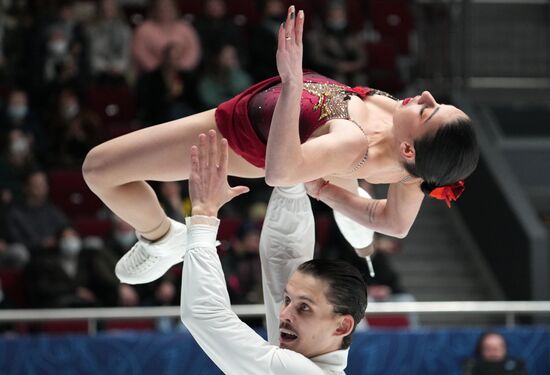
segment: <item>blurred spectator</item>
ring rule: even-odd
[[[11,239],[8,228],[8,206],[2,202],[0,205],[0,269],[18,270],[23,268],[29,260],[30,256],[28,249],[21,243],[12,242]]]
[[[6,294],[2,285],[2,281],[0,278],[0,310],[3,309],[10,309],[17,308],[17,306],[10,299]],[[11,323],[5,322],[7,323],[0,323],[0,334],[5,334],[15,332],[15,323]]]
[[[0,64],[0,81],[7,80],[10,84],[25,85],[33,75],[29,75],[33,62],[28,56],[32,44],[31,41],[35,35],[31,33],[33,19],[28,7],[28,2],[24,1],[13,1],[4,3],[0,10],[0,53],[2,62]]]
[[[237,48],[237,53],[241,61],[246,61],[246,49],[244,43],[244,39],[241,30],[230,17],[227,12],[227,5],[226,0],[206,0],[204,3],[204,11],[203,15],[199,17],[195,23],[196,28],[200,37],[203,50],[203,61],[208,62],[214,59],[219,50],[225,45],[230,44]]]
[[[277,37],[279,28],[281,24],[285,19],[286,11],[286,7],[282,0],[264,0],[262,7],[262,18],[258,26],[252,31],[250,49],[250,54],[251,58],[250,69],[255,81],[259,81],[274,76],[278,75],[275,57],[277,49]]]
[[[1,279],[0,281],[0,309],[7,309],[12,307],[11,303],[7,299],[3,289]],[[4,330],[9,329],[8,327],[3,324],[0,324],[0,332],[3,332]]]
[[[117,4],[116,0],[101,0],[99,6],[99,14],[96,20],[92,23],[88,29],[90,44],[91,71],[94,76],[99,82],[112,83],[116,83],[125,82],[125,78],[130,70],[130,59],[131,29],[120,14],[120,10]]]
[[[4,4],[0,4],[0,82],[4,81],[9,75],[8,51],[9,35],[16,27],[16,20],[7,13]]]
[[[371,257],[375,274],[374,278],[370,276],[366,279],[369,298],[378,301],[401,301],[400,295],[405,293],[400,283],[399,276],[392,266],[388,258],[389,255],[399,252],[401,249],[401,244],[400,240],[395,238],[376,233],[374,239],[373,245],[375,250]],[[408,301],[415,299],[411,296],[404,299]]]
[[[527,371],[523,361],[509,358],[507,354],[507,345],[505,339],[501,334],[493,332],[485,332],[480,337],[477,343],[476,349],[475,358],[467,361],[464,370],[464,375],[526,375]]]
[[[263,300],[261,278],[261,267],[259,253],[260,232],[258,226],[251,222],[246,221],[241,224],[238,230],[236,238],[230,242],[231,244],[224,254],[221,259],[228,287],[230,298],[232,304],[255,304],[262,303]]]
[[[108,248],[110,252],[114,255],[115,259],[119,259],[121,257],[136,243],[137,239],[136,234],[134,228],[127,223],[116,216],[117,215],[111,214],[112,227],[112,231],[108,237],[106,243]]]
[[[317,257],[328,259],[340,259],[348,262],[357,268],[363,276],[367,285],[369,301],[384,302],[410,302],[415,301],[414,295],[410,294],[402,287],[399,276],[391,264],[389,257],[401,250],[401,240],[378,233],[374,234],[373,244],[363,249],[353,249],[340,232],[334,222],[331,221],[327,244],[320,248]],[[409,328],[415,328],[419,326],[419,320],[417,314],[407,314]],[[365,260],[366,254],[370,254],[375,276],[371,276]]]
[[[89,72],[88,47],[84,28],[80,22],[76,19],[74,9],[74,1],[70,0],[63,0],[59,7],[55,19],[51,22],[47,22],[42,31],[45,41],[44,45],[38,46],[39,50],[35,52],[37,61],[43,60],[43,66],[42,73],[43,82],[49,83],[52,90],[55,91],[57,87],[65,84],[69,82],[77,82],[81,85],[85,82]]]
[[[221,47],[220,49],[210,62],[198,85],[198,91],[202,104],[207,108],[215,108],[221,103],[231,98],[251,85],[252,81],[251,77],[241,68],[238,55],[237,50],[234,46],[228,44]]]
[[[19,129],[10,130],[4,142],[3,152],[0,159],[0,188],[2,201],[6,204],[11,202],[15,198],[22,198],[22,186],[27,173],[35,167],[35,159],[32,147],[32,140]]]
[[[3,138],[12,130],[20,130],[30,142],[29,146],[33,149],[36,156],[39,159],[48,152],[48,143],[41,124],[38,118],[31,109],[27,94],[24,90],[15,88],[11,91],[8,97],[6,108],[1,118]]]
[[[366,81],[366,67],[367,59],[365,48],[360,40],[359,35],[351,30],[348,20],[345,0],[330,0],[327,5],[321,21],[314,22],[313,28],[307,35],[308,45],[310,49],[309,54],[309,59],[311,63],[319,73],[326,75],[331,78],[343,83],[351,85],[365,85]]]
[[[51,118],[50,129],[50,135],[52,138],[52,151],[54,164],[63,166],[80,167],[88,151],[94,146],[102,141],[102,126],[99,117],[94,113],[82,107],[80,99],[75,90],[66,86],[60,93],[55,111]]]
[[[6,59],[4,50],[6,50],[4,46],[5,42],[6,29],[10,26],[10,19],[6,14],[3,6],[0,4],[0,77],[5,77],[5,71]]]
[[[401,284],[399,275],[390,262],[391,255],[401,251],[401,240],[396,238],[380,234],[375,232],[373,243],[374,252],[371,256],[372,265],[375,273],[375,277],[368,276],[366,279],[367,288],[369,300],[373,300],[379,302],[412,302],[416,301],[415,297],[404,289]],[[419,324],[419,316],[415,313],[411,313],[407,315],[409,328],[418,328]]]
[[[17,202],[13,204],[8,213],[9,217],[8,226],[10,237],[12,241],[24,244],[33,254],[50,249],[57,249],[59,245],[58,241],[60,233],[69,228],[69,225],[66,217],[59,209],[49,202],[48,196],[49,192],[49,187],[46,174],[39,170],[29,172],[25,179],[24,190],[24,198],[22,202]]]
[[[118,303],[123,306],[148,305],[169,305],[178,304],[179,300],[179,296],[177,284],[178,278],[171,272],[166,273],[163,277],[152,283],[137,286],[124,284],[120,284],[114,273],[114,269],[117,261],[136,243],[137,239],[134,228],[115,215],[112,215],[113,230],[107,239],[106,244],[109,260],[105,262],[111,264],[107,267],[110,271],[112,281],[111,285],[118,285]],[[105,280],[109,277],[106,275]]]
[[[140,116],[144,125],[148,126],[165,122],[180,118],[195,113],[188,102],[191,93],[189,87],[189,75],[180,69],[179,64],[180,59],[183,52],[180,44],[173,43],[166,45],[163,62],[158,68],[142,75],[139,79],[137,86],[138,107],[142,110]]]
[[[134,286],[120,283],[114,272],[114,268],[118,258],[108,249],[100,238],[94,237],[88,237],[83,242],[83,248],[79,258],[79,280],[96,296],[96,304],[102,306],[137,306],[140,302],[138,294]]]
[[[136,243],[137,239],[134,228],[113,214],[111,217],[112,223],[112,230],[106,241],[106,255],[110,277],[110,285],[114,286],[118,286],[118,303],[122,306],[136,306],[140,304],[140,297],[135,285],[121,284],[114,274],[114,270],[117,260]]]
[[[199,37],[192,25],[185,21],[180,19],[178,9],[174,0],[154,0],[151,9],[150,18],[142,23],[135,31],[132,47],[132,53],[135,61],[140,72],[145,72],[157,69],[165,60],[167,46],[170,44],[174,45],[178,51],[178,59],[174,62],[177,69],[184,71],[193,71],[198,65],[201,58],[201,49]]]
[[[79,261],[79,255],[82,248],[81,238],[73,228],[65,228],[57,238],[58,246],[43,250],[34,254],[26,269],[25,276],[25,283],[29,299],[33,307],[43,308],[80,307],[93,306],[97,305],[97,299],[93,292],[84,285],[80,272],[83,268]]]
[[[190,214],[190,207],[187,207],[182,197],[181,186],[180,182],[173,181],[160,182],[160,190],[159,199],[168,217],[180,222],[185,222],[185,217]]]

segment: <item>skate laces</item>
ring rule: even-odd
[[[127,264],[129,266],[129,270],[135,270],[141,267],[154,257],[153,255],[149,254],[139,242],[133,246],[128,257],[129,258]]]

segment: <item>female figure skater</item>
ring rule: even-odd
[[[398,237],[406,236],[418,212],[425,193],[437,193],[448,201],[460,194],[457,183],[469,175],[476,167],[479,151],[468,116],[454,106],[437,103],[427,90],[417,97],[398,100],[377,90],[361,88],[354,89],[314,73],[302,71],[302,41],[304,13],[291,6],[278,34],[278,49],[276,58],[279,76],[259,83],[214,109],[128,134],[101,144],[90,151],[83,165],[84,176],[89,186],[111,210],[134,227],[139,235],[139,241],[118,263],[115,272],[122,282],[133,284],[153,281],[181,260],[186,239],[186,227],[167,218],[147,180],[165,181],[187,179],[190,173],[189,158],[182,157],[201,133],[209,134],[210,129],[220,132],[230,145],[228,171],[230,175],[254,178],[265,176],[266,182],[273,186],[286,186],[311,181],[307,186],[309,193],[361,224],[379,232]],[[369,182],[390,184],[387,200],[376,200],[360,197],[357,193],[357,178],[363,178]]]

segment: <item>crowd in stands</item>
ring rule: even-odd
[[[276,34],[290,2],[281,0],[248,1],[205,0],[200,2],[183,0],[117,1],[26,0],[0,3],[0,225],[0,307],[144,306],[178,304],[180,275],[176,269],[154,284],[136,287],[119,283],[113,271],[116,260],[137,241],[133,229],[109,212],[85,186],[80,170],[84,157],[92,147],[112,137],[215,107],[257,81],[277,74],[275,62]],[[407,1],[397,1],[398,10],[385,8],[381,0],[296,0],[296,7],[306,10],[305,53],[304,66],[351,85],[370,85],[395,93],[404,87],[397,69],[397,58],[410,52],[401,43],[413,33]],[[269,193],[262,181],[245,181],[254,191],[224,209],[220,236],[223,241],[220,251],[232,300],[236,303],[262,303],[258,246],[262,215]],[[184,185],[177,182],[166,182],[153,185],[169,216],[181,222],[190,209]],[[403,291],[390,270],[388,280],[371,281],[370,292],[374,298],[383,299]],[[386,255],[381,252],[373,258],[381,279]],[[329,254],[329,241],[319,238],[320,253]],[[383,27],[394,31],[382,35]],[[384,10],[393,17],[378,14]]]

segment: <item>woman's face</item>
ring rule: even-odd
[[[394,131],[397,139],[400,143],[404,141],[414,143],[414,140],[421,138],[425,135],[436,130],[440,127],[460,117],[467,117],[465,113],[451,105],[441,104],[436,101],[429,91],[424,91],[419,95],[401,100],[397,101],[395,110],[393,116]]]

